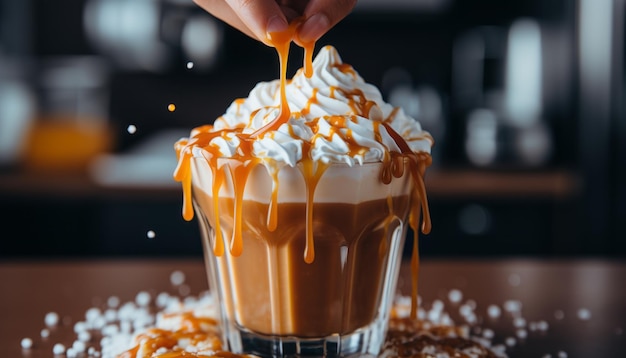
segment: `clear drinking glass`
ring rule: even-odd
[[[237,218],[234,198],[236,189],[229,169],[238,164],[231,159],[220,159],[218,166],[223,174],[221,186],[215,199],[213,195],[214,176],[207,161],[196,157],[192,163],[192,185],[195,211],[200,224],[210,287],[219,304],[225,346],[233,352],[253,354],[264,357],[291,357],[314,356],[336,357],[378,355],[384,342],[391,306],[396,286],[410,211],[412,181],[408,170],[389,184],[381,183],[381,162],[353,166],[331,164],[322,175],[315,189],[312,211],[314,259],[310,264],[305,261],[307,214],[307,186],[301,168],[283,167],[274,178],[262,164],[254,167],[247,178],[241,208],[242,252],[237,256],[230,255],[229,248]],[[278,182],[276,226],[274,231],[268,230],[268,216],[273,186]],[[224,254],[217,256],[214,251],[216,240],[224,241]]]

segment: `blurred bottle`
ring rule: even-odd
[[[24,145],[24,140],[31,126],[35,109],[35,100],[32,87],[28,81],[26,68],[28,65],[23,62],[12,58],[4,57],[0,52],[0,167],[13,167],[18,164],[23,153]]]
[[[543,64],[544,58],[541,29],[536,19],[516,19],[509,28],[491,27],[481,27],[470,30],[457,39],[454,49],[453,88],[456,104],[464,114],[465,124],[465,139],[464,148],[467,159],[473,166],[495,168],[537,168],[546,164],[552,153],[553,138],[550,128],[543,115],[543,89],[544,81]]]
[[[113,138],[107,114],[108,106],[107,71],[105,64],[95,57],[84,56],[47,59],[43,61],[39,78],[38,91],[39,104],[35,120],[26,139],[24,165],[27,170],[53,172],[84,172],[93,158],[112,149]]]

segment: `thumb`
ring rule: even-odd
[[[357,0],[311,0],[308,4],[304,12],[305,22],[299,27],[297,41],[299,45],[316,41],[335,25],[349,14],[357,3]]]

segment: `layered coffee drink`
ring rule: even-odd
[[[225,343],[231,351],[266,356],[322,356],[377,355],[383,344],[408,226],[417,234],[421,220],[423,233],[430,229],[423,176],[430,161],[431,136],[400,109],[387,104],[376,87],[365,82],[350,65],[343,63],[336,49],[330,46],[322,47],[313,62],[304,65],[289,82],[285,79],[286,59],[293,32],[274,37],[281,61],[281,80],[258,83],[246,98],[237,99],[214,124],[198,127],[175,144],[179,162],[174,178],[182,182],[184,194],[183,217],[190,221],[196,213],[201,226],[210,286],[219,299]],[[414,267],[417,273],[417,254],[415,250]]]
[[[409,212],[410,196],[408,176],[387,185],[380,183],[381,165],[373,163],[355,167],[339,164],[330,166],[319,180],[311,207],[307,207],[305,183],[298,168],[283,168],[278,178],[281,184],[277,200],[277,224],[273,232],[267,227],[267,214],[270,209],[272,180],[264,167],[258,166],[250,173],[241,205],[242,252],[237,258],[227,254],[206,260],[215,264],[211,269],[213,283],[221,288],[227,315],[242,326],[263,334],[314,338],[337,334],[347,334],[366,326],[374,320],[385,292],[391,293],[394,280],[387,280],[386,276],[395,277],[398,263],[388,261],[401,256],[398,250],[402,250],[404,221]],[[201,159],[193,166],[199,171],[192,174],[199,181],[194,187],[194,199],[205,230],[214,232],[207,235],[210,255],[216,245],[215,240],[232,239],[237,221],[233,214],[237,204],[230,187],[222,189],[216,206],[211,194],[212,180],[196,174],[209,171]],[[307,249],[307,213],[312,210],[312,244]],[[306,254],[315,255],[307,260]],[[220,233],[214,231],[218,226]]]

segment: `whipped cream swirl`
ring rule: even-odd
[[[351,66],[343,63],[335,48],[331,46],[326,46],[321,49],[313,62],[313,73],[310,79],[306,77],[303,69],[299,69],[286,87],[286,95],[291,115],[288,121],[275,130],[254,138],[252,155],[263,160],[271,160],[276,164],[294,166],[307,154],[312,160],[327,163],[344,163],[351,165],[384,161],[388,152],[401,152],[398,146],[381,122],[385,122],[404,139],[412,151],[429,153],[433,142],[432,137],[422,129],[420,123],[405,114],[401,108],[395,108],[384,101],[380,92],[374,85],[365,82]],[[251,134],[277,117],[280,111],[280,80],[257,83],[247,98],[235,100],[221,117],[215,121],[213,131],[241,128],[244,134]],[[212,139],[211,146],[218,148],[223,157],[235,157],[242,141],[236,134],[226,133]]]

